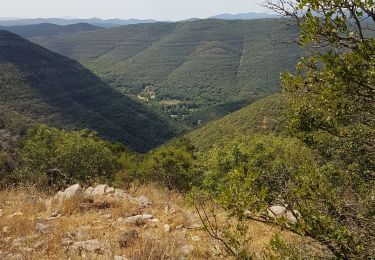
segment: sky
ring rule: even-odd
[[[132,18],[145,19],[168,20],[179,20],[191,18],[204,18],[223,13],[231,13],[233,14],[251,12],[265,12],[264,8],[260,6],[261,0],[0,0],[0,17],[17,18],[39,18],[62,17],[86,18],[97,17],[106,19],[113,18],[118,18],[127,19]]]

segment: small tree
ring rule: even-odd
[[[305,232],[327,246],[338,258],[375,258],[374,194],[375,174],[375,43],[374,35],[375,9],[374,0],[276,0],[267,2],[267,6],[280,14],[293,19],[300,28],[300,37],[296,40],[300,45],[313,49],[312,54],[302,59],[298,65],[296,74],[286,73],[282,79],[285,92],[289,98],[289,127],[291,134],[297,137],[317,152],[320,166],[319,171],[310,173],[302,179],[299,191],[298,203],[306,205],[300,209],[306,223]]]
[[[49,184],[60,186],[75,182],[83,182],[86,184],[92,182],[96,179],[103,179],[110,180],[115,172],[118,168],[117,158],[115,152],[118,152],[117,147],[97,138],[95,134],[86,130],[71,132],[45,126],[40,126],[30,130],[21,150],[22,164],[22,172],[26,175],[28,179],[44,185]]]

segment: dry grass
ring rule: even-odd
[[[62,243],[70,238],[74,242],[94,239],[110,242],[110,254],[99,255],[94,259],[111,259],[115,256],[122,256],[134,259],[180,259],[182,250],[190,247],[189,259],[207,259],[220,258],[214,253],[213,248],[221,248],[222,253],[224,251],[219,242],[209,237],[207,233],[199,229],[188,229],[193,225],[200,224],[199,218],[192,208],[188,207],[180,194],[163,190],[150,185],[141,187],[133,187],[127,192],[134,197],[141,195],[146,195],[153,204],[145,207],[132,203],[128,199],[118,200],[108,198],[104,199],[87,200],[82,197],[64,202],[59,209],[45,205],[45,201],[49,196],[30,188],[24,188],[2,191],[0,193],[0,207],[3,211],[0,220],[1,233],[0,238],[0,257],[10,253],[14,255],[21,254],[26,259],[81,259],[82,255],[72,255]],[[266,249],[273,235],[281,231],[276,228],[256,223],[251,223],[250,228],[252,239],[249,246],[254,252],[260,252]],[[139,214],[151,214],[159,220],[154,222],[128,223],[116,220]],[[125,247],[121,247],[118,241],[121,235],[130,231],[136,231],[139,235]],[[43,233],[35,229],[38,223],[49,226]],[[172,229],[168,232],[164,231],[164,224],[168,224]],[[193,236],[198,236],[201,241],[194,241]],[[286,232],[281,232],[285,237],[292,236]],[[225,254],[221,258],[229,258]],[[92,260],[91,256],[85,257]]]

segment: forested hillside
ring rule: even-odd
[[[54,53],[42,47],[36,45],[12,33],[0,30],[0,126],[19,131],[23,130],[28,126],[41,123],[67,128],[87,128],[97,131],[101,137],[124,143],[136,151],[145,151],[158,145],[175,135],[175,129],[163,118],[128,97],[117,92],[104,83],[96,76],[75,61]]]
[[[185,137],[192,141],[193,144],[201,151],[206,151],[216,145],[222,145],[229,142],[239,136],[246,136],[251,137],[262,134],[264,135],[270,133],[279,134],[285,131],[286,121],[284,111],[287,104],[286,97],[281,94],[275,94],[255,102],[240,110],[230,114],[218,120],[210,122],[206,125],[195,130],[187,134]]]
[[[14,33],[22,37],[26,38],[37,37],[41,37],[52,36],[67,33],[73,33],[87,31],[95,31],[103,28],[85,23],[81,23],[63,26],[49,23],[40,23],[42,24],[29,25],[7,26],[0,26],[0,29],[9,31]]]
[[[139,98],[148,102],[176,118],[183,118],[189,122],[193,117],[196,124],[201,119],[205,122],[224,113],[220,108],[225,107],[225,114],[238,109],[238,105],[243,106],[263,95],[277,92],[280,88],[279,76],[282,71],[292,70],[295,63],[300,55],[300,49],[289,41],[298,34],[298,29],[288,24],[288,20],[268,19],[245,21],[232,21],[209,19],[177,23],[158,23],[126,26],[99,31],[33,39],[37,43],[68,57],[78,60],[111,85],[128,94],[139,95]],[[201,118],[194,116],[210,108],[210,115]]]

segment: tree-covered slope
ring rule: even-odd
[[[285,125],[284,110],[286,103],[285,97],[281,94],[275,94],[262,99],[249,105],[242,109],[217,120],[210,122],[204,126],[191,132],[185,136],[190,139],[197,148],[202,151],[207,151],[215,145],[222,145],[240,135],[249,136],[256,134],[281,133],[284,129]]]
[[[25,38],[40,37],[44,37],[58,35],[62,34],[89,31],[95,31],[103,28],[85,23],[81,23],[63,26],[49,23],[41,23],[41,24],[10,26],[0,26],[0,29],[6,30],[14,33],[20,36]]]
[[[88,128],[97,131],[101,137],[122,142],[137,151],[145,151],[158,145],[175,135],[175,130],[166,120],[132,99],[119,93],[104,83],[96,76],[77,62],[34,44],[12,33],[5,31],[0,31],[0,126],[20,131],[32,124],[45,123],[54,126],[70,128]]]
[[[287,42],[298,33],[297,29],[287,24],[287,20],[273,19],[266,19],[247,21],[236,20],[232,21],[209,19],[176,23],[158,23],[126,26],[92,32],[88,32],[59,36],[33,39],[38,43],[52,50],[75,59],[82,63],[111,85],[120,88],[124,93],[147,96],[151,96],[148,101],[163,106],[159,101],[172,100],[177,101],[166,109],[169,114],[188,119],[200,112],[210,108],[215,118],[215,111],[211,108],[227,105],[229,112],[233,111],[231,104],[246,103],[245,101],[279,91],[279,72],[292,69],[300,54],[300,48]]]

